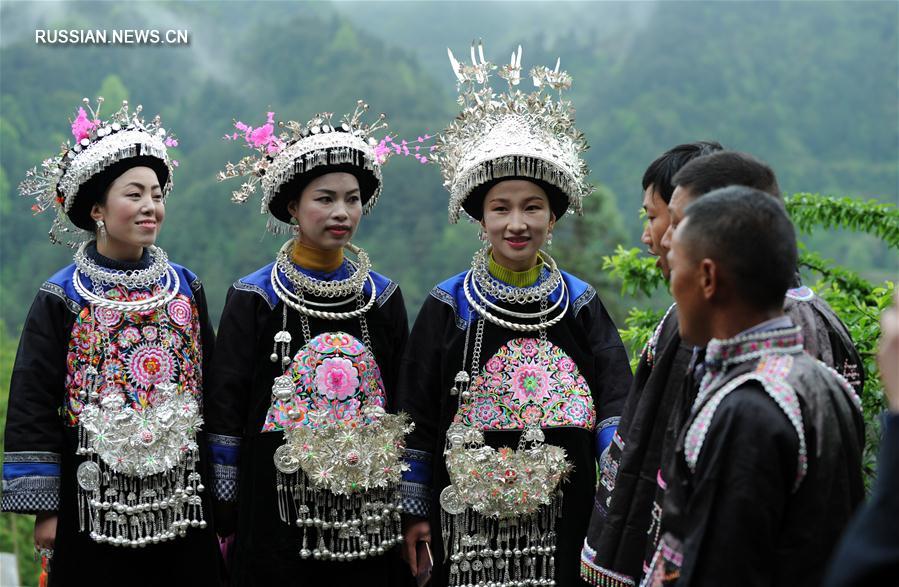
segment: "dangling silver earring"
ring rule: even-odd
[[[105,223],[102,219],[96,221],[96,225],[98,236],[98,241],[105,241],[107,234]]]
[[[552,233],[549,233],[547,238],[546,245],[549,250],[552,246]]]
[[[486,231],[482,229],[478,235],[478,239],[483,243],[487,243],[488,239]]]
[[[292,225],[293,229],[294,236],[299,239],[301,232],[300,227],[298,221],[299,220],[295,217],[291,217],[290,224]]]

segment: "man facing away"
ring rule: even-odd
[[[829,556],[863,493],[860,462],[863,443],[863,423],[858,396],[842,376],[803,351],[801,331],[783,311],[783,299],[794,278],[797,256],[795,234],[782,203],[758,190],[736,186],[714,191],[687,206],[670,242],[671,290],[679,309],[679,329],[683,340],[706,349],[698,394],[678,439],[665,499],[661,540],[643,584],[655,586],[726,585],[806,586],[819,585]]]

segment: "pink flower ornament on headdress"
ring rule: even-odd
[[[274,130],[274,112],[268,112],[266,123],[256,128],[248,125],[240,121],[235,121],[234,126],[237,130],[243,133],[243,137],[248,145],[253,148],[262,152],[267,155],[272,156],[281,151],[285,146],[284,142],[275,135]],[[225,140],[237,140],[240,135],[236,132],[231,135],[224,135]]]
[[[78,115],[71,125],[71,129],[76,142],[80,142],[81,140],[89,137],[91,130],[95,128],[100,124],[100,120],[90,120],[87,115],[83,107],[79,107]]]

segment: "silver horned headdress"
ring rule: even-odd
[[[92,108],[87,98],[82,99],[91,116],[81,107],[75,120],[70,122],[75,144],[68,141],[61,145],[59,154],[43,161],[40,167],[34,167],[26,173],[26,178],[19,186],[19,194],[37,200],[31,209],[37,214],[51,208],[56,208],[56,215],[49,233],[51,242],[76,245],[90,235],[90,227],[72,215],[82,187],[90,180],[116,164],[137,157],[150,161],[160,179],[164,196],[168,196],[173,184],[173,171],[177,163],[169,158],[167,147],[175,147],[179,143],[162,125],[158,114],[148,123],[141,118],[142,105],[130,112],[127,100],[108,120],[100,120],[100,109],[104,98],[98,97],[96,109]],[[87,194],[81,197],[96,197],[100,194]],[[71,237],[63,237],[67,232]]]
[[[360,99],[353,113],[343,116],[339,124],[332,123],[333,113],[326,112],[317,114],[304,124],[295,121],[277,122],[282,131],[279,135],[274,132],[274,113],[269,111],[266,123],[256,129],[238,121],[233,124],[237,132],[223,138],[230,140],[243,139],[257,154],[244,157],[236,163],[227,163],[225,169],[218,174],[219,182],[240,176],[247,178],[240,187],[232,192],[232,201],[238,203],[246,202],[261,182],[262,190],[261,213],[271,213],[268,229],[275,233],[289,232],[290,217],[286,205],[299,194],[292,190],[283,190],[285,186],[307,174],[320,173],[330,168],[349,171],[359,178],[363,204],[363,213],[368,213],[375,204],[381,192],[382,178],[380,166],[392,152],[383,139],[379,144],[372,134],[386,127],[385,114],[380,114],[373,124],[365,124],[361,119],[369,106]]]
[[[465,201],[478,189],[495,180],[518,177],[538,180],[561,192],[555,196],[568,200],[559,202],[553,208],[563,212],[569,207],[578,214],[582,213],[582,199],[593,191],[586,179],[589,171],[581,155],[588,148],[584,135],[574,127],[574,109],[569,101],[562,98],[562,91],[571,88],[571,76],[559,68],[559,60],[553,70],[544,66],[531,68],[530,75],[536,90],[527,94],[518,87],[521,81],[521,46],[512,54],[510,63],[499,68],[498,75],[508,82],[508,91],[497,95],[489,85],[490,72],[498,68],[484,58],[483,45],[479,43],[471,48],[471,65],[459,62],[448,48],[449,58],[458,83],[458,102],[462,109],[453,122],[437,136],[435,160],[440,166],[445,186],[450,193],[449,212],[450,222],[457,223],[462,211],[474,216]],[[550,94],[550,89],[558,92],[556,97]]]

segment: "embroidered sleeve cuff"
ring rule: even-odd
[[[431,499],[430,494],[430,489],[428,486],[416,483],[403,481],[399,484],[399,491],[401,498],[401,504],[405,513],[409,515],[424,518],[428,518],[430,514]]]
[[[212,463],[236,467],[238,465],[241,437],[213,434],[209,433],[207,437]]]
[[[240,437],[215,434],[208,434],[207,439],[209,446],[213,472],[212,495],[215,500],[221,502],[233,502],[237,501],[238,483],[238,471],[239,453],[241,441]]]
[[[611,417],[600,422],[596,428],[596,455],[601,455],[610,445],[616,433],[620,419],[620,417]]]
[[[55,453],[34,451],[36,452],[8,452],[4,454],[2,489],[2,502],[0,508],[4,511],[22,513],[32,513],[44,511],[57,511],[59,507],[59,494],[60,482],[59,455]]]
[[[425,518],[429,517],[431,498],[430,484],[432,477],[432,457],[429,452],[406,448],[403,459],[409,467],[403,474],[399,489],[401,497],[401,504],[407,514]]]
[[[238,490],[238,467],[217,464],[213,463],[212,467],[213,471],[212,496],[217,502],[236,502]]]

